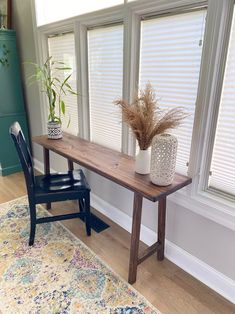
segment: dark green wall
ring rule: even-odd
[[[27,138],[28,136],[27,122],[23,97],[19,63],[16,44],[16,35],[14,30],[0,30],[0,60],[4,61],[0,63],[0,175],[7,175],[21,170],[17,154],[15,148],[9,135],[9,126],[15,121],[19,121]]]

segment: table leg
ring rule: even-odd
[[[47,174],[45,175],[50,174],[50,161],[49,150],[47,148],[43,147],[43,151],[44,163],[44,173]],[[51,203],[47,203],[46,205],[46,209],[48,210],[51,209]]]
[[[69,171],[73,171],[74,169],[73,162],[72,161],[68,159],[68,169]]]
[[[137,193],[135,191],[134,195],[133,212],[132,224],[131,241],[130,253],[129,268],[129,272],[128,281],[131,285],[132,284],[136,281],[137,272],[138,260],[139,242],[140,234],[141,218],[142,210],[142,205],[143,197]]]
[[[165,231],[166,213],[166,197],[163,197],[163,198],[159,200],[158,209],[158,240],[159,246],[157,252],[157,259],[161,262],[164,258],[165,237]]]

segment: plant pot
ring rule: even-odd
[[[174,178],[175,171],[176,161],[177,150],[178,142],[176,137],[170,134],[160,134],[155,136],[152,142],[151,164],[150,175],[151,182],[157,185],[162,186],[166,186],[171,184]]]
[[[138,154],[136,155],[135,162],[135,172],[136,172],[140,174],[149,174],[150,172],[150,161],[151,155],[150,148],[146,150],[139,150]]]
[[[62,137],[62,131],[61,124],[57,122],[49,122],[47,123],[48,137],[50,139],[61,139]]]

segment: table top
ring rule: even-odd
[[[155,185],[151,183],[149,175],[143,175],[135,173],[134,168],[134,158],[125,154],[116,151],[94,143],[66,133],[63,133],[63,138],[58,140],[52,140],[47,138],[47,135],[33,137],[33,142],[38,144],[49,150],[50,150],[94,172],[99,174],[104,177],[132,191],[140,194],[144,197],[154,202],[178,190],[192,182],[191,178],[176,173],[173,181],[171,185],[163,187]]]

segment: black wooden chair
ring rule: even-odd
[[[34,172],[32,158],[19,123],[15,121],[10,128],[10,134],[15,144],[23,170],[27,188],[30,213],[30,219],[31,225],[30,232],[29,245],[33,245],[35,236],[36,224],[71,219],[80,217],[85,219],[87,236],[91,236],[90,217],[90,188],[82,171],[80,170],[69,171],[65,173],[60,173],[45,175],[34,176]],[[48,203],[62,201],[66,200],[79,200],[80,212],[60,215],[56,216],[50,216],[41,218],[37,218],[36,211],[36,204]]]

